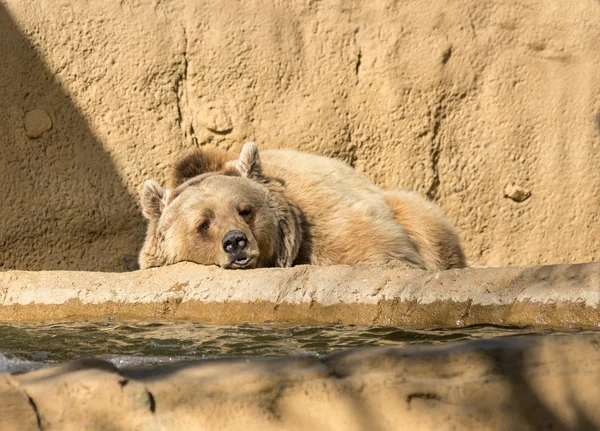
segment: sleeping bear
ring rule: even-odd
[[[322,265],[361,265],[400,261],[420,269],[441,270],[466,267],[465,257],[457,234],[453,226],[437,206],[414,193],[403,191],[385,191],[374,185],[352,168],[337,160],[290,150],[267,150],[260,153],[254,143],[247,142],[238,157],[230,152],[214,149],[198,149],[173,165],[167,189],[150,179],[144,183],[141,199],[142,212],[148,223],[146,239],[139,256],[140,268],[147,268],[187,261],[233,269],[269,267],[288,267],[301,264]]]

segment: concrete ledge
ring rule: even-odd
[[[49,320],[122,318],[145,319],[184,319],[227,324],[245,322],[341,323],[417,326],[421,327],[466,325],[489,323],[501,324],[592,327],[600,324],[600,263],[563,265],[493,268],[473,268],[440,272],[425,272],[398,266],[358,267],[318,267],[302,266],[289,269],[265,269],[246,271],[230,271],[187,263],[181,263],[170,267],[127,273],[66,272],[61,271],[39,272],[8,271],[0,274],[0,320],[13,322]]]
[[[440,346],[411,346],[403,348],[381,348],[347,351],[321,358],[311,357],[267,359],[225,359],[177,364],[161,368],[117,370],[108,362],[89,360],[14,376],[0,374],[0,429],[123,430],[316,430],[437,430],[464,429],[599,429],[600,411],[596,406],[600,393],[600,352],[596,336],[534,336],[450,343]]]

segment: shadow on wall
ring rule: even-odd
[[[0,269],[46,270],[55,269],[112,271],[122,271],[121,257],[127,253],[135,254],[143,241],[144,223],[136,204],[137,198],[130,195],[120,178],[110,157],[92,131],[87,121],[41,58],[40,54],[19,29],[4,6],[0,4],[0,108],[3,114],[0,120],[0,183],[4,192],[0,209]]]

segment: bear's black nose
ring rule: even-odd
[[[235,255],[245,249],[247,245],[247,238],[245,234],[241,231],[237,230],[233,230],[226,233],[223,238],[222,242],[223,248],[227,253]]]

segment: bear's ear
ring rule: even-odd
[[[160,186],[155,180],[148,180],[144,182],[141,198],[142,213],[145,218],[149,220],[158,220],[165,206],[165,204],[168,198],[169,191]]]
[[[257,146],[254,142],[246,142],[241,151],[239,159],[235,161],[228,162],[227,167],[233,167],[238,170],[241,176],[249,178],[258,178],[262,176],[262,172],[261,163]]]

